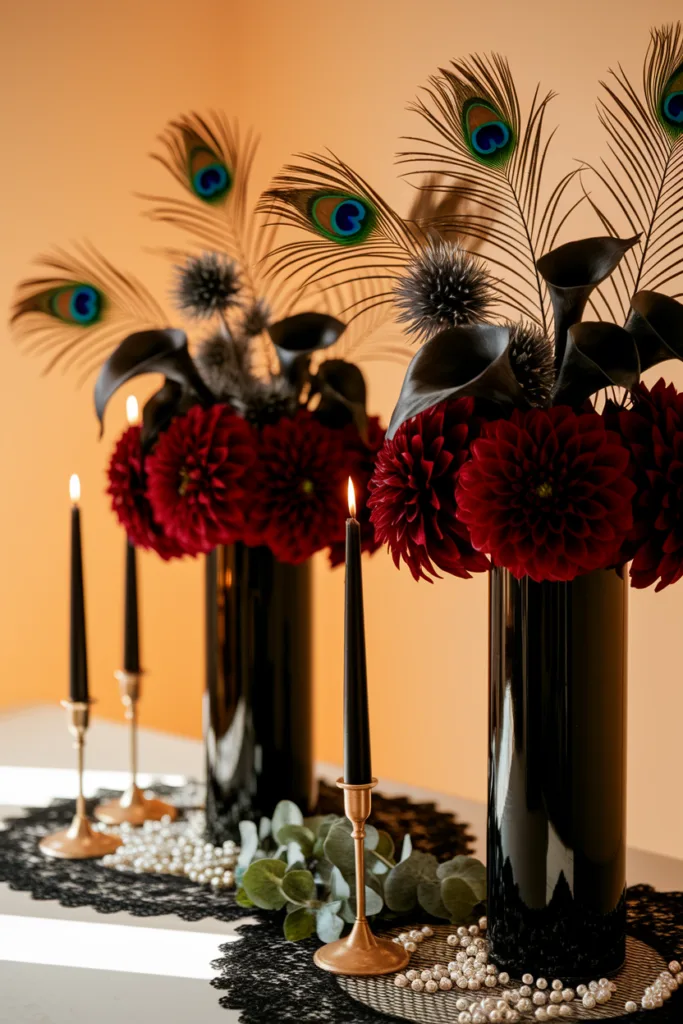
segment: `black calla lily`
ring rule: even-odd
[[[310,356],[317,351],[324,350],[334,345],[346,328],[344,323],[329,315],[310,312],[304,312],[285,318],[270,325],[268,329],[272,341],[276,349],[282,373],[299,393],[306,380]]]
[[[363,441],[367,441],[367,417],[366,404],[367,392],[365,380],[361,371],[356,365],[341,359],[333,359],[322,363],[311,383],[312,391],[320,394],[320,402],[316,411],[317,416],[323,423],[337,428],[350,420],[354,423]]]
[[[548,285],[554,313],[556,365],[558,372],[563,363],[569,328],[580,321],[592,291],[612,274],[625,254],[638,240],[639,236],[623,239],[607,236],[584,239],[567,243],[547,253],[536,262],[537,269]]]
[[[468,396],[481,397],[500,404],[527,405],[523,393],[511,367],[509,357],[510,329],[505,326],[482,324],[445,330],[423,345],[409,365],[387,434],[387,438],[392,438],[401,424],[421,412],[447,399]]]
[[[108,402],[115,392],[127,381],[135,377],[149,373],[162,373],[169,380],[194,391],[201,403],[209,405],[215,401],[215,397],[203,381],[190,355],[185,333],[179,329],[168,328],[161,330],[152,330],[135,333],[124,339],[102,366],[96,382],[94,391],[95,409],[103,432],[103,418]]]
[[[554,404],[580,405],[594,393],[611,385],[631,390],[639,381],[639,360],[635,342],[625,328],[605,322],[585,322],[576,324],[569,328],[564,357],[553,396]]]
[[[642,371],[669,359],[683,359],[683,305],[671,297],[652,291],[640,291],[631,299],[631,312],[625,328],[633,338],[638,351]]]

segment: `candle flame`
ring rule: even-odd
[[[138,425],[140,421],[139,416],[139,408],[137,398],[133,395],[129,395],[126,400],[126,413],[128,424],[132,426]]]
[[[69,492],[71,501],[73,505],[77,505],[80,499],[80,493],[81,491],[79,478],[77,474],[73,474],[70,478],[69,485]]]
[[[353,483],[351,477],[349,477],[348,484],[348,504],[350,516],[354,519],[356,516],[356,504],[355,493]]]

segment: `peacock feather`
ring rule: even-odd
[[[594,310],[598,316],[618,320],[627,316],[632,295],[641,290],[671,290],[683,273],[683,243],[679,240],[683,215],[683,34],[680,23],[653,30],[643,65],[642,90],[633,84],[621,66],[610,72],[610,79],[602,84],[603,96],[599,104],[599,118],[608,137],[611,157],[599,166],[589,166],[603,188],[604,198],[598,199],[586,188],[587,198],[610,234],[628,233],[640,235],[640,240],[622,261],[618,272],[594,296]]]
[[[424,95],[411,106],[425,121],[433,133],[429,138],[411,137],[420,147],[401,154],[401,162],[419,165],[419,170],[408,173],[437,172],[446,180],[440,184],[427,183],[421,187],[451,194],[459,202],[454,211],[437,218],[433,225],[437,230],[454,232],[465,239],[468,249],[481,248],[490,264],[504,275],[497,282],[498,295],[515,319],[526,318],[550,336],[550,297],[536,266],[537,258],[552,248],[569,213],[584,197],[569,205],[564,194],[577,171],[569,171],[551,190],[544,190],[544,172],[552,132],[546,132],[545,117],[553,92],[542,95],[537,86],[527,113],[524,117],[507,59],[495,53],[489,57],[477,55],[455,61],[430,79]]]
[[[46,358],[45,374],[59,365],[63,371],[76,367],[84,377],[98,366],[104,354],[119,341],[122,335],[147,328],[163,326],[164,314],[149,292],[135,279],[120,272],[92,247],[83,245],[72,254],[60,249],[39,258],[37,262],[45,268],[46,275],[25,280],[18,286],[12,311],[11,322],[20,341],[25,341],[29,351]]]

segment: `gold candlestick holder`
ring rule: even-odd
[[[113,852],[122,842],[118,836],[106,834],[93,829],[88,819],[83,791],[83,778],[85,735],[89,722],[90,701],[78,702],[69,700],[60,702],[69,714],[69,730],[74,739],[74,747],[77,751],[78,759],[78,792],[75,815],[68,829],[63,830],[43,838],[39,845],[43,854],[49,857],[68,859],[86,859],[102,857]]]
[[[111,825],[126,822],[139,827],[146,820],[158,821],[167,816],[173,821],[177,816],[177,809],[171,804],[156,798],[148,798],[137,784],[137,706],[140,696],[140,682],[141,674],[120,670],[114,674],[119,683],[121,697],[125,710],[125,716],[130,724],[130,744],[131,782],[126,791],[118,798],[101,804],[96,807],[94,813],[98,820]]]
[[[335,974],[365,976],[389,974],[401,970],[409,962],[409,954],[401,945],[390,940],[377,939],[371,931],[365,912],[365,824],[371,811],[371,791],[378,784],[375,778],[368,784],[357,785],[347,784],[341,778],[336,784],[344,790],[344,812],[353,825],[352,835],[355,849],[356,900],[356,919],[350,935],[319,948],[314,955],[314,961],[319,968]]]

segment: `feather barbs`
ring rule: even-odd
[[[49,358],[45,370],[46,374],[60,363],[64,370],[75,365],[86,373],[96,368],[104,353],[116,344],[125,333],[147,327],[162,327],[164,322],[163,311],[148,291],[135,279],[120,272],[92,247],[83,244],[71,253],[59,249],[36,260],[46,271],[44,275],[23,281],[17,289],[10,322],[20,342],[26,342],[29,351]]]

